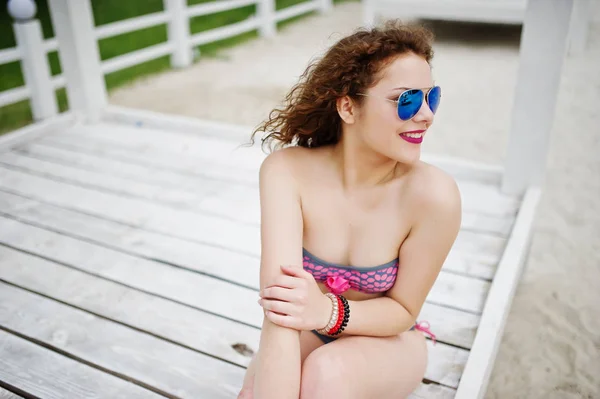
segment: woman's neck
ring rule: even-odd
[[[349,190],[371,187],[387,183],[396,177],[398,169],[402,167],[398,162],[375,152],[364,145],[359,145],[348,140],[340,140],[332,149],[332,155],[344,189]]]

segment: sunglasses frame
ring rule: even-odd
[[[423,101],[425,101],[430,109],[431,111],[431,106],[429,104],[429,95],[430,91],[437,87],[440,87],[440,100],[442,96],[441,91],[441,87],[435,85],[430,87],[424,88],[407,88],[403,87],[399,89],[404,89],[404,91],[398,95],[398,99],[394,100],[380,96],[370,94],[362,93],[357,93],[357,95],[368,97],[373,97],[382,99],[391,102],[395,103],[398,111],[400,99],[401,96],[408,91],[418,90],[423,93]],[[406,119],[400,118],[399,114],[398,117],[402,120],[409,120],[413,118],[417,114],[421,107],[422,103],[413,115]],[[432,111],[435,114],[433,110]]]

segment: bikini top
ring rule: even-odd
[[[360,267],[341,265],[324,261],[313,255],[303,248],[303,268],[314,276],[315,280],[323,283],[335,294],[339,294],[350,288],[365,293],[377,293],[387,291],[393,287],[396,280],[399,263],[399,259],[396,259],[382,265],[374,267]]]

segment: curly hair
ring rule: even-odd
[[[398,20],[389,20],[380,27],[362,28],[338,41],[319,59],[312,61],[286,96],[283,108],[276,108],[271,111],[267,120],[263,121],[252,133],[250,144],[254,144],[254,136],[259,132],[271,132],[262,139],[262,146],[268,143],[271,150],[274,141],[277,147],[292,145],[313,148],[337,143],[341,136],[341,119],[337,111],[337,99],[347,95],[351,97],[360,105],[362,98],[356,94],[373,86],[381,79],[380,72],[399,55],[411,52],[422,57],[429,63],[433,57],[432,43],[434,36],[430,30],[420,25],[405,24]]]

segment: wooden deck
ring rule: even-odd
[[[77,125],[46,133],[0,150],[0,397],[81,398],[236,398],[249,358],[258,346],[262,313],[258,304],[259,264],[259,202],[257,185],[258,167],[264,156],[258,148],[235,148],[242,142],[239,135],[212,135],[210,129],[193,133],[106,121],[90,126]],[[519,199],[499,194],[499,183],[485,173],[468,175],[456,174],[463,197],[464,215],[460,235],[419,317],[430,322],[438,338],[437,346],[429,342],[429,364],[425,380],[413,397],[453,398],[474,341],[489,290],[521,203]]]

